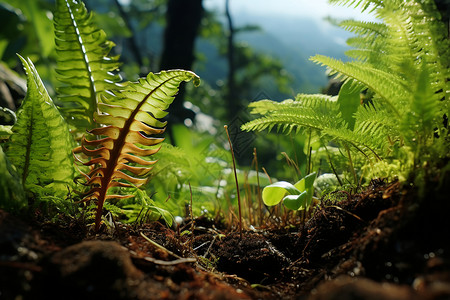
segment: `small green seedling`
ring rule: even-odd
[[[313,191],[313,185],[316,177],[316,173],[314,172],[309,174],[303,178],[293,185],[291,183],[284,181],[280,181],[269,185],[264,188],[262,194],[263,202],[268,206],[273,206],[278,204],[278,203],[282,202],[286,208],[293,210],[307,210],[310,206],[312,201]]]

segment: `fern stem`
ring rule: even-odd
[[[261,193],[259,175],[259,169],[258,165],[257,152],[255,147],[253,150],[254,159],[255,163],[256,174],[257,182],[257,193],[259,216],[259,225],[263,224],[262,223],[263,216],[262,213],[262,204]]]
[[[189,186],[190,194],[190,202],[189,211],[191,219],[191,232],[193,235],[195,228],[195,224],[193,212],[193,195],[191,186],[190,182],[188,182]]]
[[[328,160],[331,168],[338,181],[340,186],[344,185],[343,184],[337,173],[337,172],[333,164],[328,150],[325,144],[324,146],[327,156]]]
[[[358,181],[355,169],[353,163],[349,147],[345,144],[344,145],[345,149],[346,149],[349,161],[351,171],[354,178],[354,181],[357,186],[359,184]]]
[[[292,136],[292,133],[289,134],[289,135],[292,148],[294,153],[295,161],[295,162],[298,167],[299,163],[298,158],[295,145],[294,142],[294,140]],[[299,175],[302,176],[300,171]]]
[[[308,153],[307,154],[307,167],[306,174],[310,174],[311,170],[311,145],[310,147],[311,141],[311,128],[309,128],[309,132],[307,148]]]
[[[239,186],[238,182],[237,175],[235,160],[234,152],[233,148],[229,134],[227,125],[224,125],[230,147],[232,157],[233,167],[235,179],[237,194],[238,201],[239,221],[240,238],[242,239],[242,221],[241,206],[240,193]]]

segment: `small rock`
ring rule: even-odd
[[[132,286],[137,284],[143,275],[133,264],[127,250],[115,242],[109,241],[85,241],[78,244],[68,247],[54,255],[51,259],[51,263],[53,266],[53,271],[59,280],[54,286],[61,291],[65,291],[72,300],[80,296],[87,298],[97,296],[103,299],[107,299],[111,297],[114,299],[129,298]]]

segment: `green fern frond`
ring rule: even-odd
[[[441,98],[447,100],[441,103],[447,107],[450,93],[448,80],[450,73],[449,63],[450,59],[450,41],[445,35],[446,29],[436,8],[434,1],[430,0],[422,1],[406,1],[393,0],[385,2],[377,8],[377,14],[385,22],[384,26],[380,25],[349,20],[342,22],[342,26],[358,34],[358,36],[349,40],[350,44],[358,49],[349,51],[349,55],[361,60],[366,60],[380,69],[394,74],[412,82],[416,81],[422,62],[426,63],[430,73],[430,78],[434,83],[436,93],[440,94]]]
[[[401,135],[399,131],[398,122],[393,118],[385,117],[391,114],[382,106],[375,102],[372,104],[368,104],[364,106],[360,106],[355,115],[356,121],[354,132],[360,136],[370,137],[369,142],[372,148],[376,150],[381,156],[385,153],[387,153],[390,146],[395,142],[399,140]]]
[[[413,151],[416,159],[420,159],[427,151],[425,145],[432,145],[435,135],[434,130],[441,127],[444,114],[449,114],[450,74],[450,41],[445,34],[446,30],[433,0],[395,0],[379,2],[373,1],[334,1],[330,2],[354,6],[373,4],[377,17],[383,20],[384,24],[368,23],[350,20],[342,22],[341,26],[357,34],[354,38],[349,39],[348,43],[355,48],[345,53],[358,61],[345,63],[321,56],[313,57],[314,61],[328,66],[343,79],[355,79],[374,92],[373,105],[359,109],[355,116],[356,122],[354,133],[360,135],[368,134],[381,143],[373,149],[386,153],[397,140],[407,144]],[[392,112],[396,112],[394,118],[386,116],[392,116]]]
[[[68,121],[78,129],[91,129],[95,126],[93,115],[97,110],[97,104],[100,100],[100,95],[105,93],[105,91],[117,88],[117,83],[122,79],[116,73],[119,66],[118,57],[108,55],[114,44],[106,39],[104,31],[97,28],[92,19],[92,14],[88,13],[82,1],[57,0],[54,20],[56,49],[57,53],[57,78],[62,84],[58,89],[58,99],[63,105],[62,112]]]
[[[367,135],[359,134],[358,132],[350,130],[347,128],[331,128],[324,128],[321,135],[324,140],[329,142],[332,141],[342,146],[350,148],[355,150],[362,155],[367,158],[373,156],[377,159],[381,159],[381,155],[373,141],[372,137]]]
[[[323,105],[320,103],[327,101],[335,102],[335,97],[319,94],[298,94],[295,100],[289,99],[279,102],[274,101],[270,100],[262,100],[250,103],[248,107],[252,109],[251,112],[253,114],[259,114],[263,115],[268,113],[272,111],[282,109],[288,107],[295,107],[309,109]]]
[[[320,55],[315,55],[311,60],[322,65],[326,65],[332,70],[332,74],[337,74],[337,77],[344,79],[351,78],[357,82],[370,89],[380,96],[384,102],[388,105],[395,114],[398,117],[402,108],[405,104],[403,100],[409,96],[411,92],[408,88],[405,80],[387,72],[376,68],[372,66],[358,61],[346,63],[339,60]]]
[[[386,38],[389,33],[388,28],[385,23],[365,22],[361,21],[347,20],[348,21],[343,21],[338,25],[349,31],[357,34],[358,35],[347,39],[347,44],[354,48],[344,52],[348,56],[354,58],[359,61],[366,62],[377,66],[378,69],[388,70],[390,62],[385,60],[386,52],[384,48],[386,47]]]
[[[383,5],[383,1],[381,0],[329,0],[329,3],[344,6],[348,6],[348,7],[352,6],[356,8],[361,7],[361,11],[365,11],[369,9],[370,8],[369,12],[373,11],[377,8]]]
[[[388,26],[384,23],[364,21],[352,20],[344,20],[339,23],[339,26],[348,31],[361,36],[372,36],[376,37],[381,36],[387,36],[388,32]]]
[[[266,129],[271,130],[276,126],[278,131],[289,133],[294,130],[296,132],[303,128],[308,128],[319,131],[327,127],[340,127],[345,126],[340,116],[339,107],[336,101],[332,97],[325,95],[311,95],[301,94],[297,96],[295,101],[290,99],[281,102],[277,102],[269,100],[265,100],[254,102],[249,105],[252,109],[251,113],[264,115],[263,117],[251,121],[241,126],[242,130],[252,131],[261,131]]]
[[[438,124],[440,115],[438,107],[440,99],[435,97],[438,96],[434,93],[430,84],[429,76],[427,68],[423,64],[423,69],[420,75],[411,98],[410,106],[411,110],[407,112],[400,125],[403,133],[406,135],[406,142],[411,145],[418,144],[416,148],[424,146],[431,139],[433,139],[436,124]]]
[[[48,193],[55,195],[67,195],[67,186],[71,186],[74,173],[73,161],[71,152],[72,140],[67,125],[49,96],[31,60],[26,60],[20,57],[27,75],[27,94],[17,115],[17,121],[12,129],[13,133],[8,144],[7,155],[18,171],[25,189],[37,195]]]
[[[433,91],[438,94],[443,101],[442,103],[447,105],[450,100],[450,83],[448,79],[450,76],[450,41],[446,35],[447,29],[441,19],[441,17],[433,0],[426,0],[424,1],[410,1],[404,4],[404,10],[409,13],[409,21],[410,31],[412,32],[411,43],[415,58],[417,62],[416,67],[417,74],[422,73],[422,62],[425,63],[431,80],[433,83]]]
[[[385,47],[384,45],[385,53],[382,59],[390,63],[389,71],[398,76],[410,82],[414,82],[417,69],[423,58],[424,50],[421,39],[417,34],[414,22],[413,12],[403,13],[402,8],[403,4],[399,4],[399,7],[394,6],[392,2],[386,2],[386,8],[381,11],[384,21],[389,27],[389,37],[384,39]]]

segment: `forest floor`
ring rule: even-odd
[[[404,188],[397,182],[375,181],[361,193],[349,194],[343,193],[344,201],[322,203],[304,225],[246,230],[241,234],[235,231],[231,232],[214,222],[201,218],[195,220],[193,234],[182,234],[156,222],[140,226],[118,224],[112,233],[93,234],[77,222],[69,221],[52,223],[39,221],[39,217],[24,221],[0,210],[0,299],[398,299],[450,299],[450,185],[448,178],[436,191],[438,183],[418,202],[417,190]],[[188,222],[185,229],[192,229]]]

